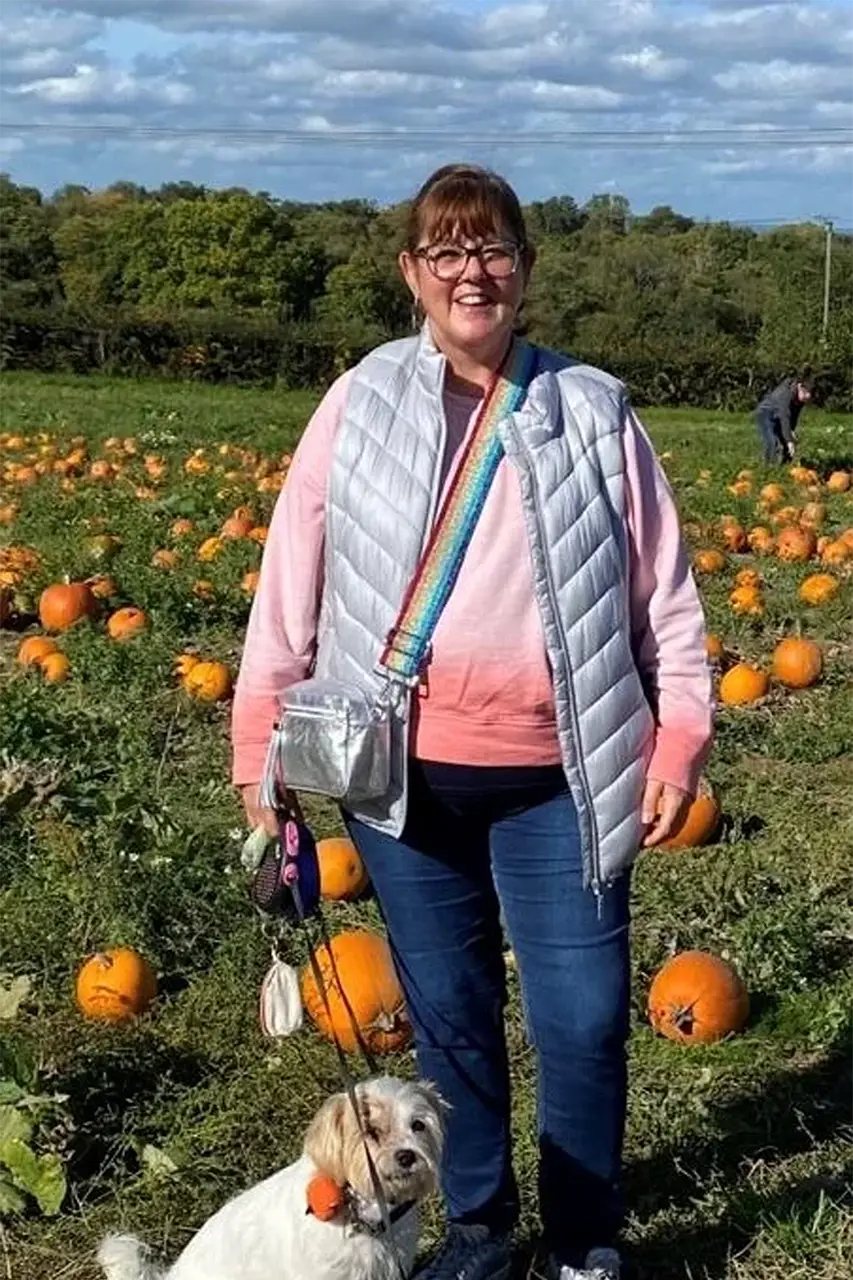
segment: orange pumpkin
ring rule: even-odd
[[[804,525],[814,528],[818,528],[825,522],[826,516],[826,508],[824,504],[817,502],[810,502],[804,506],[803,510],[800,517],[800,522]]]
[[[197,552],[197,558],[204,562],[208,562],[212,560],[219,554],[222,549],[222,541],[220,537],[216,536],[211,536],[203,541]]]
[[[757,570],[753,568],[744,568],[737,572],[735,579],[735,585],[738,587],[747,587],[756,589],[760,589],[762,585],[762,580],[761,576]]]
[[[144,611],[134,606],[127,606],[118,610],[110,616],[107,622],[107,631],[111,638],[120,641],[124,641],[134,637],[146,630],[149,621]]]
[[[85,585],[89,587],[93,596],[97,599],[108,599],[118,595],[118,585],[115,579],[111,575],[103,574],[99,574],[85,580]]]
[[[45,630],[55,632],[64,631],[84,618],[97,616],[98,608],[97,603],[88,585],[84,583],[69,583],[53,583],[41,593],[39,604],[39,618]]]
[[[822,563],[829,564],[840,564],[846,562],[853,554],[853,552],[846,542],[839,538],[834,540],[828,540],[820,551],[820,559]]]
[[[122,947],[95,954],[87,959],[79,970],[76,981],[76,999],[78,1007],[86,1017],[115,1022],[127,1020],[145,1011],[155,999],[157,992],[157,981],[153,970],[145,958],[133,949]]]
[[[729,594],[729,602],[732,609],[735,613],[754,616],[761,616],[764,611],[764,601],[760,589],[754,586],[746,585],[737,587]]]
[[[787,506],[771,514],[770,519],[770,523],[775,527],[782,527],[796,524],[799,518],[800,512],[799,508],[792,506]]]
[[[257,589],[260,576],[258,571],[248,571],[243,577],[241,581],[241,590],[247,595],[254,595]]]
[[[309,1180],[306,1190],[307,1209],[310,1213],[321,1221],[329,1221],[335,1218],[346,1204],[346,1195],[343,1187],[327,1174],[317,1173]]]
[[[773,536],[769,530],[764,526],[755,526],[750,531],[748,535],[748,543],[751,550],[758,555],[766,555],[771,553],[775,544]]]
[[[176,675],[183,678],[201,661],[198,655],[186,652],[179,655],[174,661],[173,666],[173,670]]]
[[[792,526],[783,529],[778,536],[776,546],[776,554],[779,559],[790,562],[803,562],[809,560],[814,554],[816,550],[816,536],[810,528]]]
[[[763,697],[767,692],[769,681],[767,673],[748,664],[741,662],[732,667],[721,679],[719,689],[720,700],[727,706],[740,706],[752,703]]]
[[[672,850],[699,847],[709,842],[717,832],[721,817],[721,809],[710,785],[703,779],[700,783],[697,795],[690,805],[681,822],[665,841],[661,842],[659,848]]]
[[[193,664],[183,681],[185,690],[194,698],[206,701],[220,701],[228,698],[232,690],[232,681],[229,669],[225,664],[217,661],[203,661]]]
[[[357,1039],[344,1001],[349,1004],[362,1040],[373,1053],[403,1049],[411,1039],[411,1027],[406,1013],[403,994],[387,941],[379,935],[365,930],[354,930],[335,935],[328,949],[324,943],[316,950],[315,955],[328,998],[331,1020],[309,963],[303,971],[299,982],[304,1009],[322,1034],[329,1040],[336,1036],[344,1051],[351,1052],[357,1048]]]
[[[192,589],[192,593],[196,598],[207,601],[213,598],[215,590],[213,582],[208,579],[199,579],[194,582]]]
[[[694,557],[694,568],[696,572],[704,574],[716,574],[726,567],[726,559],[722,552],[714,548],[699,550]]]
[[[787,637],[779,642],[773,652],[772,667],[774,677],[782,684],[789,688],[800,689],[810,687],[819,680],[823,667],[823,655],[820,646],[812,640],[800,637]]]
[[[839,540],[845,544],[853,552],[853,528],[848,528],[839,535]]]
[[[801,584],[799,590],[799,596],[804,603],[813,606],[817,606],[828,602],[835,598],[840,588],[839,580],[831,574],[825,573],[810,574]]]
[[[166,570],[172,570],[178,565],[179,561],[178,553],[174,549],[165,548],[154,551],[152,558],[152,567],[160,568]]]
[[[851,482],[851,477],[849,472],[842,470],[837,470],[830,475],[827,481],[827,490],[832,493],[841,493],[845,492],[850,488]]]
[[[55,641],[46,636],[31,636],[22,641],[17,652],[17,660],[22,666],[27,666],[39,664],[43,658],[58,651],[58,647]]]
[[[724,545],[730,552],[741,553],[748,549],[748,540],[746,531],[740,523],[729,518],[723,524],[721,530],[721,538]]]
[[[346,837],[332,837],[320,840],[317,844],[317,852],[320,869],[320,889],[322,897],[332,900],[347,900],[357,897],[368,885],[368,877],[361,858],[353,842]]]
[[[186,518],[176,518],[170,527],[170,535],[173,539],[177,539],[185,537],[192,533],[195,527],[193,520]]]
[[[706,652],[708,659],[712,662],[720,662],[724,659],[725,651],[722,639],[717,635],[713,633],[709,633],[706,637]]]
[[[692,950],[676,954],[662,966],[653,979],[648,997],[648,1016],[654,1030],[665,1037],[682,1044],[713,1043],[742,1029],[749,1015],[749,997],[745,986],[735,970],[719,957],[700,950]]]
[[[783,487],[777,483],[768,483],[760,490],[760,497],[763,503],[768,506],[775,506],[784,501],[785,496]]]
[[[235,513],[224,522],[220,530],[220,539],[241,539],[247,537],[254,526],[254,520],[250,517],[241,516]]]
[[[64,653],[57,651],[43,657],[37,664],[44,678],[50,683],[59,683],[64,682],[70,672],[71,662]]]

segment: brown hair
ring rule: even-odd
[[[453,164],[440,167],[425,182],[410,205],[406,228],[406,248],[411,252],[424,242],[433,243],[459,235],[476,239],[509,233],[514,242],[523,248],[527,247],[526,229],[519,200],[510,185],[498,174],[475,165]]]

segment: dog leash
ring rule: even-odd
[[[346,1095],[354,1114],[365,1153],[368,1171],[374,1195],[380,1212],[382,1223],[400,1280],[406,1280],[407,1273],[392,1233],[392,1227],[402,1214],[393,1214],[389,1207],[368,1143],[363,1118],[356,1091],[356,1083],[336,1031],[327,986],[318,961],[297,874],[288,884],[295,908],[297,925],[302,931],[307,943],[310,968],[325,1009]],[[365,1041],[340,976],[331,945],[331,940],[321,906],[318,901],[315,912],[320,939],[328,957],[330,966],[356,1042],[371,1075],[378,1074],[376,1060]],[[282,850],[286,848],[285,824],[292,816],[286,806],[276,806],[275,810]],[[284,921],[280,921],[278,937],[283,937]]]

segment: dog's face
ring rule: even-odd
[[[312,1121],[305,1138],[304,1151],[320,1169],[341,1185],[348,1185],[363,1199],[374,1200],[374,1193],[362,1132],[388,1203],[392,1206],[410,1200],[421,1200],[436,1188],[443,1137],[442,1113],[444,1106],[435,1088],[426,1082],[409,1082],[383,1077],[359,1084],[355,1089],[361,1116],[361,1130],[347,1094],[337,1094],[328,1099]]]

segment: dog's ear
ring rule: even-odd
[[[345,1154],[347,1097],[343,1093],[330,1096],[315,1115],[307,1130],[302,1150],[314,1163],[320,1171],[327,1174],[340,1185],[345,1185],[347,1180]]]
[[[450,1104],[446,1102],[433,1082],[426,1080],[418,1080],[415,1085],[417,1091],[425,1101],[426,1105],[432,1109],[438,1117],[443,1117],[451,1108]]]

